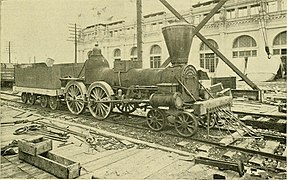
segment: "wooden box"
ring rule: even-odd
[[[50,152],[48,152],[38,155],[35,156],[19,151],[19,159],[24,161],[41,169],[45,171],[50,173],[59,178],[70,179],[75,178],[80,176],[80,164],[65,158],[57,155]]]
[[[244,90],[236,89],[232,89],[231,92],[233,97],[235,98],[240,97],[244,97],[250,100],[260,100],[263,98],[261,97],[262,95],[260,90]]]
[[[34,156],[40,154],[47,152],[51,150],[52,150],[52,141],[48,139],[43,138],[43,136],[37,136],[30,139],[26,139],[20,140],[18,142],[19,151],[21,151],[23,152]]]
[[[236,89],[236,77],[213,77],[215,78],[211,78],[211,84],[213,85],[218,83],[222,83],[224,89],[225,88]]]
[[[222,91],[224,89],[222,85],[222,83],[218,83],[213,85],[210,87],[211,94],[212,93],[216,93]]]

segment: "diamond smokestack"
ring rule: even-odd
[[[162,28],[162,31],[166,44],[170,57],[172,65],[174,65],[187,64],[191,46],[192,41],[194,36],[193,31],[193,26],[189,24],[181,23],[179,24],[173,24]]]

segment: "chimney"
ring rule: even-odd
[[[166,44],[170,57],[172,65],[180,65],[187,64],[191,46],[192,41],[194,36],[193,31],[193,26],[189,24],[181,22],[179,23],[173,24],[162,28],[162,31]]]

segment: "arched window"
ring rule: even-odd
[[[211,51],[209,47],[206,44],[202,43],[201,42],[200,49],[200,67],[203,68],[208,69],[210,73],[211,72],[214,72],[218,63],[218,58],[213,51]],[[218,45],[214,40],[208,39],[208,40],[212,45],[218,49]]]
[[[119,49],[115,49],[114,52],[114,60],[121,60],[121,50]]]
[[[273,45],[273,54],[276,55],[280,55],[282,63],[283,63],[283,68],[286,75],[287,69],[287,31],[284,31],[280,33],[274,38]]]
[[[280,33],[274,38],[273,45],[274,46],[276,46],[285,45],[286,47],[287,43],[287,31],[284,31]]]
[[[133,47],[131,50],[130,57],[131,57],[131,61],[137,61],[137,47]]]
[[[150,67],[153,68],[159,68],[161,63],[161,47],[157,45],[153,45],[151,48],[150,53]]]
[[[252,57],[257,56],[257,48],[256,50],[257,45],[255,40],[251,37],[247,35],[243,35],[236,38],[233,43],[233,49],[232,53],[233,58],[246,57]]]

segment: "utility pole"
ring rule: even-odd
[[[11,44],[9,40],[8,44],[8,48],[9,48],[8,52],[9,56],[9,63],[11,63]]]
[[[138,57],[137,57],[139,61],[142,61],[142,52],[143,54],[142,49],[142,0],[138,0],[136,1],[137,13],[137,53]]]
[[[82,29],[76,25],[78,24],[68,24],[70,25],[69,28],[70,36],[67,38],[70,38],[66,41],[70,41],[74,42],[74,46],[75,44],[74,48],[75,54],[74,53],[75,59],[75,63],[77,63],[77,47],[78,45],[80,32],[78,32]]]
[[[4,53],[8,53],[8,62],[11,63],[12,61],[12,53],[15,53],[14,48],[14,46],[13,42],[10,41],[9,40]]]

